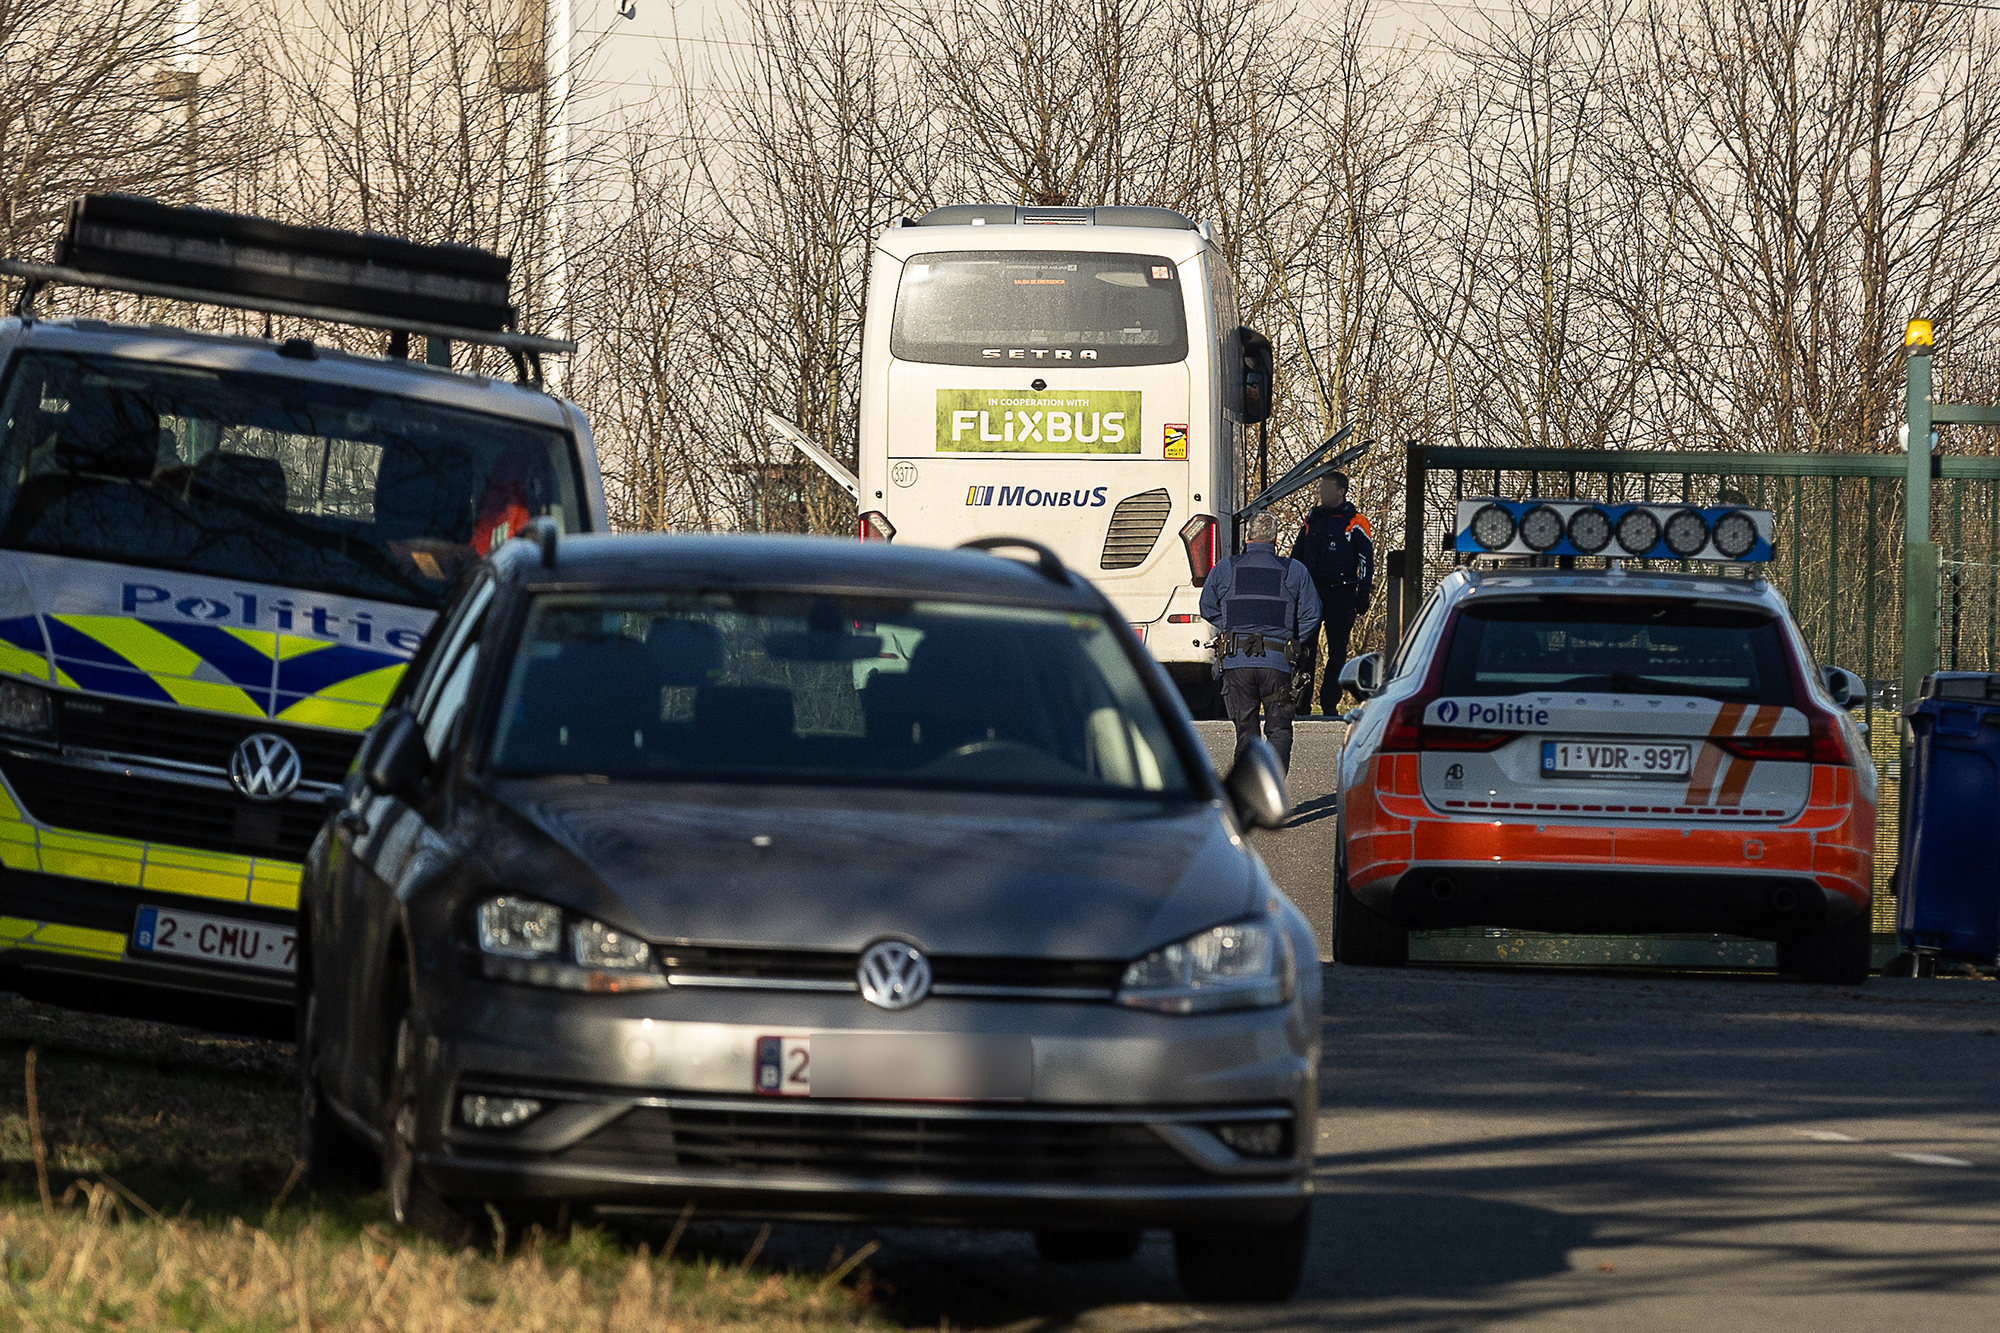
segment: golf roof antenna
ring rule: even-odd
[[[142,196],[100,193],[74,200],[52,265],[0,257],[0,274],[25,280],[13,311],[25,324],[35,321],[34,302],[42,287],[56,283],[302,318],[502,348],[513,358],[520,381],[541,387],[541,355],[575,352],[576,342],[516,332],[516,311],[509,302],[510,258],[466,245],[417,243],[383,235],[288,224],[207,209],[170,206]]]

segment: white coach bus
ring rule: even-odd
[[[859,430],[860,538],[944,547],[991,536],[1031,537],[1098,582],[1197,708],[1211,698],[1209,628],[1199,616],[1200,587],[1219,556],[1232,550],[1241,428],[1268,416],[1271,375],[1269,340],[1239,325],[1228,266],[1206,227],[1167,209],[1132,207],[1065,208],[965,205],[890,224],[875,246],[867,294]]]

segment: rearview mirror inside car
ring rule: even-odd
[[[1224,782],[1238,820],[1246,827],[1279,828],[1288,820],[1291,810],[1286,788],[1284,769],[1274,750],[1265,739],[1259,737],[1251,739],[1240,754]]]
[[[840,633],[804,632],[767,635],[763,645],[766,657],[779,660],[818,662],[851,662],[880,657],[883,641],[880,635]]]
[[[1340,672],[1339,683],[1343,690],[1349,691],[1363,699],[1369,698],[1378,693],[1382,685],[1382,669],[1380,653],[1371,652],[1349,659]]]
[[[1855,673],[1839,667],[1827,666],[1821,668],[1821,677],[1827,694],[1839,708],[1852,708],[1861,706],[1868,701],[1868,690],[1865,681]]]
[[[421,728],[413,717],[399,711],[384,718],[369,741],[363,767],[363,777],[370,789],[378,794],[408,798],[416,793],[428,765],[428,753],[425,747]]]

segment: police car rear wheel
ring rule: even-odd
[[[1868,912],[1857,912],[1845,920],[1831,923],[1800,939],[1792,947],[1786,962],[1795,962],[1798,980],[1815,984],[1858,985],[1865,982],[1872,967],[1872,927]]]
[[[1405,965],[1408,960],[1408,931],[1362,905],[1347,887],[1343,874],[1337,878],[1334,911],[1333,950],[1335,961],[1343,965],[1387,967]]]

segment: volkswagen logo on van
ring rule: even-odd
[[[932,983],[932,968],[927,958],[916,948],[900,941],[884,940],[872,945],[861,954],[857,975],[863,997],[870,1003],[886,1010],[901,1010],[919,1003],[929,994]]]
[[[236,791],[252,800],[264,802],[280,800],[290,795],[299,785],[302,775],[302,761],[295,747],[284,737],[270,733],[258,733],[245,738],[232,754],[229,766],[230,782]]]

